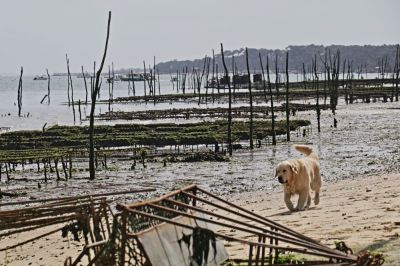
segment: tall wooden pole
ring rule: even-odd
[[[85,75],[83,66],[81,66],[83,78],[84,79],[85,91],[85,104],[87,104],[88,97],[88,93],[87,84],[86,77]]]
[[[290,141],[290,123],[289,119],[290,115],[289,102],[289,74],[288,70],[289,58],[289,53],[287,50],[286,57],[286,125],[287,141]]]
[[[48,82],[48,95],[47,93],[48,97],[48,104],[50,104],[50,76],[47,68],[46,70]]]
[[[223,49],[223,45],[221,42],[221,52],[222,60],[225,72],[225,78],[228,84],[229,96],[228,115],[228,151],[230,156],[232,156],[233,151],[232,144],[232,136],[231,132],[232,120],[232,106],[231,108],[232,100],[232,96],[230,83],[229,76],[225,61]]]
[[[20,76],[19,80],[18,91],[17,102],[18,100],[18,114],[19,118],[21,116],[22,102],[22,81],[23,71],[23,67],[21,66]]]
[[[246,62],[248,77],[249,94],[250,108],[250,131],[249,135],[250,141],[250,149],[252,149],[254,148],[253,139],[253,106],[252,93],[251,82],[251,78],[249,66],[248,55],[248,50],[246,46]]]
[[[111,11],[109,11],[106,42],[103,57],[99,68],[96,74],[96,78],[94,90],[91,96],[92,100],[91,105],[90,119],[89,132],[89,164],[90,178],[91,180],[95,179],[95,175],[94,152],[94,116],[96,100],[96,96],[98,93],[100,89],[100,77],[104,64],[107,52],[108,44],[110,29],[111,15]]]
[[[273,99],[273,95],[272,88],[269,71],[269,56],[267,55],[266,69],[267,71],[267,82],[270,98],[270,103],[272,120],[271,124],[272,136],[272,145],[276,145],[276,140],[275,123],[274,108]]]

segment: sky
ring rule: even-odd
[[[21,65],[27,74],[44,74],[47,67],[50,73],[66,71],[65,54],[69,53],[71,72],[79,72],[82,65],[87,69],[93,69],[93,61],[101,62],[105,41],[108,11],[112,11],[111,30],[106,66],[114,61],[115,68],[141,67],[145,59],[147,65],[152,62],[155,55],[157,62],[178,59],[188,59],[201,58],[211,54],[211,49],[218,51],[221,41],[227,50],[245,47],[256,48],[284,48],[290,45],[329,44],[370,44],[375,45],[400,43],[400,32],[398,28],[400,24],[400,1],[396,0],[251,0],[142,0],[0,0],[0,73],[18,74]]]

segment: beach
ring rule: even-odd
[[[223,197],[232,202],[312,238],[330,247],[334,247],[335,241],[343,241],[356,253],[367,250],[384,254],[385,265],[397,265],[400,260],[400,192],[398,188],[400,184],[400,174],[387,174],[380,176],[360,176],[332,183],[323,184],[321,195],[321,203],[317,206],[311,205],[310,209],[300,212],[289,212],[284,204],[282,191],[259,191],[232,193]],[[6,252],[0,252],[0,262],[4,265],[61,265],[67,256],[76,257],[78,253],[83,247],[82,243],[74,242],[70,236],[69,240],[61,238],[60,232]],[[240,247],[227,247],[230,257],[246,257],[248,251]],[[234,231],[219,231],[229,235],[247,238],[246,236],[236,235]]]
[[[367,250],[384,254],[385,265],[400,265],[400,236],[400,174],[386,174],[388,175],[364,176],[359,176],[329,184],[323,184],[320,203],[317,207],[312,203],[309,210],[298,212],[289,212],[283,201],[283,191],[268,193],[261,191],[236,194],[232,195],[231,201],[252,211],[301,233],[333,248],[335,241],[343,241],[356,253]],[[246,256],[247,250],[230,250],[230,256]]]

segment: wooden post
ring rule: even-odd
[[[228,151],[230,156],[232,156],[233,151],[232,144],[232,137],[231,133],[232,121],[232,106],[231,108],[232,100],[232,96],[230,83],[229,76],[225,61],[223,48],[223,44],[221,42],[221,52],[222,60],[225,71],[225,78],[228,84],[229,96],[228,115]]]
[[[271,121],[272,139],[272,145],[276,145],[276,141],[275,122],[274,110],[273,97],[272,86],[271,84],[269,70],[269,57],[267,54],[267,61],[266,65],[267,75],[267,83],[270,96],[270,100],[271,104],[270,103],[271,111],[272,121]]]
[[[47,99],[48,97],[48,104],[50,104],[50,76],[47,68],[46,70],[48,82],[48,92],[47,97],[48,95]]]
[[[8,183],[10,180],[9,172],[10,170],[6,162],[5,164],[5,168],[7,180]]]
[[[85,105],[87,105],[88,97],[88,90],[87,86],[86,75],[85,75],[83,66],[81,66],[82,73],[84,81],[85,89]]]
[[[145,61],[143,61],[144,70],[143,77],[144,81],[143,79],[144,85],[144,96],[146,100],[146,89],[147,91],[146,86],[146,68]]]
[[[212,61],[213,59],[212,72],[212,98],[213,104],[215,99],[214,97],[215,83],[215,57],[214,50],[212,50],[213,57]]]
[[[248,77],[248,83],[249,89],[248,87],[249,92],[250,110],[250,131],[249,135],[250,141],[250,149],[252,149],[254,148],[253,139],[253,106],[252,93],[251,82],[251,78],[249,66],[248,55],[248,50],[246,46],[246,62]]]
[[[273,107],[274,109],[273,102],[273,97],[271,87],[270,79],[269,75],[269,71],[268,54],[267,57],[267,64],[268,84],[268,89],[269,89],[271,105],[270,104],[272,118],[271,127],[272,134],[273,138],[272,144],[275,145],[276,145],[275,123],[274,112]],[[268,103],[266,88],[266,81],[265,76],[262,59],[261,54],[259,51],[259,57],[260,63],[263,79],[263,89],[266,103]]]
[[[18,116],[21,117],[22,101],[22,81],[23,71],[23,67],[21,67],[20,77],[19,81],[18,90],[18,97],[17,95],[18,99],[17,99],[18,101]]]
[[[74,125],[76,121],[75,110],[73,94],[73,88],[72,79],[69,66],[69,59],[67,53],[66,55],[67,68],[68,78],[68,96],[69,106],[72,102],[72,107],[73,113]],[[71,90],[71,98],[70,95],[70,88]]]
[[[136,96],[136,94],[135,81],[132,81],[132,84],[133,96]],[[131,74],[133,78],[133,70],[131,70]]]
[[[313,63],[314,75],[314,79],[313,79],[315,83],[316,93],[316,104],[317,120],[318,130],[319,134],[321,132],[320,123],[320,113],[319,96],[319,80],[317,70],[317,65],[316,54]]]
[[[280,97],[279,92],[279,76],[278,59],[278,55],[276,52],[275,59],[275,76],[276,74],[275,81],[276,97],[278,101],[279,95]]]
[[[68,66],[69,62],[67,54],[66,54],[67,70],[67,81],[68,83],[67,88],[68,102],[68,106],[72,105],[71,104],[70,95],[70,84],[69,73]]]
[[[108,64],[108,83],[107,81],[108,85],[108,110],[110,116],[111,108],[111,85],[112,81],[111,72],[110,66]]]
[[[100,90],[100,86],[99,84],[100,80],[100,76],[103,68],[106,55],[108,46],[109,35],[110,31],[111,13],[111,11],[109,11],[108,22],[107,30],[107,34],[104,53],[103,56],[99,69],[96,74],[96,80],[95,85],[94,92],[92,95],[92,99],[90,116],[89,135],[89,164],[90,178],[91,180],[95,179],[94,155],[94,116],[96,100],[96,95]]]
[[[79,117],[80,121],[82,121],[81,106],[81,101],[79,98],[78,103]]]
[[[232,58],[232,76],[233,92],[233,101],[235,101],[236,86],[235,75],[235,58],[233,53]]]
[[[289,53],[287,50],[286,55],[286,125],[287,141],[290,141],[290,123],[289,119],[290,115],[289,102],[289,74],[288,70],[289,60]]]
[[[399,101],[399,83],[400,65],[400,56],[399,49],[399,45],[398,43],[396,51],[395,68],[396,81],[395,88],[395,101]]]
[[[60,177],[58,167],[58,160],[60,159],[56,158],[54,160],[55,169],[57,178],[57,181],[61,180],[60,179]]]
[[[46,160],[44,159],[41,161],[43,162],[44,172],[44,180],[46,184],[47,182],[47,171]]]
[[[66,168],[66,161],[65,161],[63,156],[62,155],[61,160],[62,166],[65,177],[65,180],[68,180],[68,174]]]
[[[69,163],[69,178],[72,178],[72,166],[73,168],[72,163],[72,157],[70,152],[68,157]]]

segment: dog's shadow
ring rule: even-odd
[[[312,207],[311,207],[305,210],[301,211],[292,211],[288,210],[286,211],[273,214],[266,216],[269,217],[279,216],[288,215],[292,215],[300,213],[302,213],[306,212],[310,210],[317,210],[318,208],[314,206]]]

